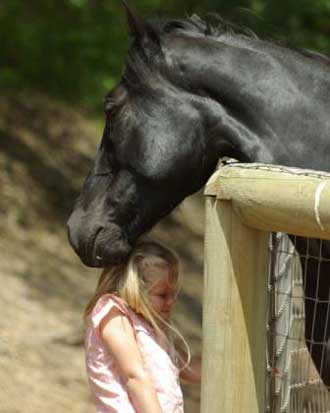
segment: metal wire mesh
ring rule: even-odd
[[[282,233],[269,233],[268,301],[267,348],[266,400],[265,411],[271,413],[330,413],[330,254],[330,240],[324,240],[300,237]],[[278,175],[283,172],[283,186],[288,182],[288,176],[292,176],[292,180],[298,182],[300,178],[319,178],[319,185],[314,195],[314,209],[315,219],[321,229],[324,230],[319,214],[321,192],[329,181],[330,173],[276,165],[256,164],[241,164],[233,159],[221,159],[218,167],[237,168],[248,170],[260,170],[271,173],[267,175],[260,175],[261,181],[267,179],[271,187],[273,177],[272,172],[276,173],[276,180],[282,179]],[[303,184],[309,181],[305,179],[297,190],[297,197],[304,198]],[[301,226],[303,229],[305,219],[301,216]],[[253,200],[253,191],[248,194]],[[246,173],[243,178],[249,179]],[[300,232],[306,234],[307,230]]]
[[[269,237],[268,305],[267,346],[267,401],[266,412],[277,413],[281,412],[290,413],[323,413],[330,412],[330,400],[328,388],[324,384],[320,376],[327,377],[326,353],[327,347],[326,334],[328,323],[330,302],[327,289],[322,290],[320,279],[322,266],[327,265],[330,260],[326,255],[324,245],[327,241],[300,238],[280,233],[271,233]],[[316,276],[315,285],[309,284],[308,277],[312,272]],[[318,329],[320,315],[322,315],[322,338]],[[317,362],[318,370],[314,365],[311,353]],[[309,332],[306,336],[306,325]],[[306,320],[306,305],[308,316]]]

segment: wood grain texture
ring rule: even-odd
[[[212,195],[221,200],[231,200],[234,209],[244,224],[250,227],[266,231],[285,232],[297,235],[326,239],[330,239],[330,179],[328,175],[323,176],[296,174],[297,168],[284,168],[285,171],[247,168],[240,166],[227,165],[214,173],[205,189],[205,195]]]
[[[206,197],[205,270],[203,312],[203,359],[201,413],[264,412],[266,362],[265,357],[266,340],[267,250],[267,233],[251,229],[242,224],[229,201],[218,200],[214,197]]]

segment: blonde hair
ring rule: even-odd
[[[179,269],[179,260],[177,256],[173,251],[157,242],[150,240],[144,240],[138,242],[131,253],[126,263],[109,268],[105,268],[101,274],[94,294],[86,306],[84,313],[85,322],[87,322],[89,314],[91,313],[99,298],[106,293],[117,293],[120,297],[126,301],[130,308],[138,314],[141,314],[153,327],[158,337],[163,337],[180,348],[186,354],[186,360],[182,369],[183,369],[190,363],[190,350],[187,342],[171,321],[166,321],[154,310],[149,301],[148,297],[148,293],[150,289],[159,278],[156,271],[146,271],[150,267],[154,268],[168,266],[170,273],[170,281],[177,294],[181,286],[181,277]],[[180,339],[181,345],[175,339],[175,337]],[[183,361],[180,354],[176,355]]]

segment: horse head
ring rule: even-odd
[[[71,245],[86,265],[95,267],[108,265],[123,260],[130,251],[136,239],[150,228],[161,218],[166,215],[187,196],[200,188],[216,165],[217,157],[206,157],[205,150],[206,125],[201,114],[201,101],[179,89],[170,83],[166,75],[168,68],[165,55],[157,33],[151,24],[142,21],[127,8],[128,21],[133,37],[133,43],[128,56],[123,77],[105,99],[106,122],[102,139],[94,162],[81,191],[68,222],[69,238]]]

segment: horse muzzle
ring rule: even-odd
[[[70,244],[83,263],[89,267],[102,268],[122,263],[128,256],[132,248],[129,243],[123,235],[121,228],[116,223],[110,223],[105,226],[96,224],[92,225],[82,221],[75,210],[71,215],[67,223],[68,237]]]

